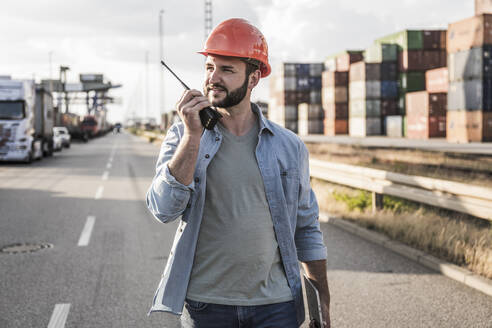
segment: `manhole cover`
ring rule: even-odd
[[[0,252],[10,254],[25,253],[29,253],[37,251],[43,249],[48,248],[52,248],[53,246],[52,244],[46,243],[41,243],[39,244],[15,244],[6,246],[1,249]]]

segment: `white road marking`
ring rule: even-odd
[[[99,186],[97,190],[95,195],[95,199],[100,199],[102,196],[104,190],[104,186]]]
[[[95,217],[93,216],[88,216],[87,219],[86,223],[79,239],[78,246],[87,246],[89,243],[91,235],[94,225],[95,221]]]
[[[109,172],[110,171],[105,171],[102,176],[102,180],[108,180]]]
[[[106,166],[107,169],[110,169],[112,166],[111,162],[110,164],[109,162]]]
[[[65,325],[68,315],[70,308],[70,304],[66,303],[64,304],[56,304],[48,325],[48,328],[61,328],[65,327]]]

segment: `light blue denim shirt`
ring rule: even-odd
[[[310,185],[308,150],[302,141],[292,132],[266,119],[256,105],[252,103],[252,109],[260,119],[260,128],[256,150],[256,158],[264,183],[265,191],[282,260],[288,283],[296,305],[299,326],[305,318],[299,262],[326,259],[326,251],[318,219],[319,211],[317,201]],[[201,138],[198,158],[196,163],[193,182],[189,185],[183,185],[172,176],[167,165],[175,152],[183,135],[184,124],[180,122],[174,124],[169,130],[162,144],[156,167],[156,174],[147,193],[146,200],[148,208],[155,218],[164,224],[180,218],[179,224],[170,253],[149,313],[156,311],[163,311],[181,315],[188,286],[204,208],[206,175],[208,165],[218,150],[223,137],[216,126],[213,130],[205,130]]]

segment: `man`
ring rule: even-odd
[[[270,73],[267,44],[260,31],[244,19],[230,19],[217,26],[209,37],[201,54],[206,55],[204,95],[196,90],[185,91],[177,104],[177,110],[182,122],[171,126],[163,143],[156,167],[156,175],[147,194],[147,205],[154,216],[163,223],[181,218],[173,246],[150,312],[165,311],[180,314],[182,327],[298,327],[305,319],[298,259],[302,262],[307,275],[313,280],[321,295],[325,327],[329,327],[329,293],[326,272],[326,251],[319,226],[317,201],[310,187],[307,148],[295,134],[265,119],[256,105],[251,103],[250,96],[260,79]],[[223,116],[213,130],[203,129],[198,112],[208,106],[214,106]]]

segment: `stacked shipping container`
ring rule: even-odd
[[[397,45],[376,42],[366,50],[364,55],[366,63],[380,64],[380,85],[381,89],[380,96],[380,106],[381,134],[386,134],[392,136],[400,137],[402,122],[400,116],[394,116],[399,114],[397,101],[398,97],[398,84],[397,80],[398,74],[398,49]]]
[[[377,135],[381,134],[381,64],[361,62],[350,65],[349,78],[349,134],[352,136],[362,136]]]
[[[397,45],[398,49],[398,91],[399,95],[398,108],[400,118],[391,119],[396,121],[395,123],[402,121],[402,133],[395,131],[389,135],[406,135],[406,121],[405,117],[406,113],[406,93],[425,90],[425,71],[432,69],[446,66],[446,31],[437,30],[435,31],[405,30],[381,38],[376,40],[376,43],[384,44],[384,43]]]
[[[449,83],[447,125],[447,140],[453,142],[488,141],[492,140],[492,14],[481,14],[449,25],[448,43],[447,47],[449,71]]]
[[[306,64],[296,63],[284,63],[280,68],[270,79],[270,99],[268,109],[268,118],[282,126],[287,128],[296,133],[298,132],[298,105],[302,103],[317,105],[321,105],[321,74],[323,70],[323,63]]]
[[[346,51],[330,57],[325,62],[325,71],[322,76],[322,103],[325,115],[324,124],[324,134],[331,136],[348,133],[349,119],[349,108],[348,104],[349,94],[349,70],[351,65],[362,60],[363,56],[362,51]]]

